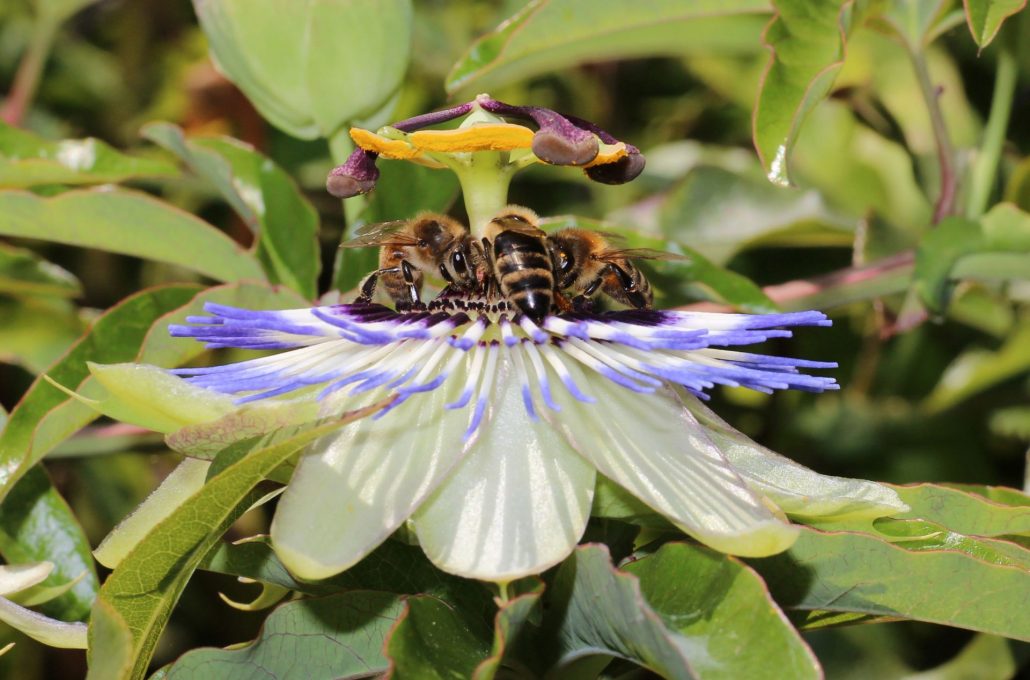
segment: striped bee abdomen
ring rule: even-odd
[[[550,312],[553,297],[554,279],[550,254],[543,237],[519,231],[503,230],[494,237],[493,247],[494,272],[501,294],[537,323]]]

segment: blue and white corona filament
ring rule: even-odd
[[[375,390],[399,394],[393,406],[375,416],[382,417],[406,400],[455,380],[463,385],[458,399],[445,405],[447,409],[470,409],[466,438],[475,435],[489,401],[492,378],[501,357],[511,362],[527,416],[536,421],[541,408],[561,411],[552,394],[558,388],[584,404],[596,400],[573,378],[566,364],[570,362],[630,391],[649,395],[667,384],[677,386],[703,399],[714,385],[741,386],[765,392],[786,388],[817,392],[838,388],[833,378],[807,375],[799,370],[834,368],[834,363],[762,355],[727,348],[753,344],[792,335],[786,327],[830,325],[825,315],[818,311],[758,315],[642,310],[548,316],[540,326],[502,303],[469,302],[456,298],[439,298],[426,311],[400,313],[379,305],[348,304],[281,311],[255,311],[208,303],[206,309],[212,316],[191,318],[192,326],[172,326],[171,334],[205,341],[210,348],[289,349],[289,353],[223,366],[174,370],[197,386],[236,396],[238,404],[299,392],[319,400],[344,389],[354,396]]]
[[[347,304],[264,312],[208,303],[207,315],[171,328],[172,335],[197,339],[213,347],[286,350],[270,356],[221,366],[173,370],[194,387],[232,396],[241,410],[279,401],[316,403],[327,417],[398,394],[390,409],[348,426],[305,452],[279,505],[272,527],[273,546],[289,569],[303,578],[324,578],[350,567],[408,520],[424,551],[441,568],[467,577],[503,581],[542,571],[566,557],[584,532],[599,475],[608,478],[698,540],[722,551],[748,556],[772,555],[789,547],[798,534],[784,513],[800,516],[883,515],[904,508],[894,492],[875,483],[822,476],[758,446],[720,420],[701,402],[715,385],[742,386],[766,392],[789,388],[816,392],[838,389],[833,378],[809,375],[803,370],[831,368],[835,364],[751,353],[741,347],[791,335],[791,327],[830,325],[820,311],[759,315],[643,310],[549,315],[538,325],[503,302],[442,296],[423,311],[398,312],[375,304]]]

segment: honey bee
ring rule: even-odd
[[[483,243],[492,275],[502,297],[512,303],[524,314],[539,324],[550,311],[554,297],[554,276],[551,255],[548,249],[545,232],[540,229],[538,216],[529,209],[512,205],[503,209],[487,226]]]
[[[649,249],[621,249],[612,247],[613,235],[575,228],[565,228],[550,234],[547,238],[556,280],[555,290],[561,293],[570,289],[574,296],[569,304],[563,294],[558,296],[558,305],[578,310],[589,308],[589,298],[599,291],[620,303],[639,309],[649,309],[653,303],[653,292],[647,278],[633,263],[633,259],[684,260],[685,256]]]
[[[478,243],[472,237],[467,227],[451,217],[435,213],[422,213],[411,219],[369,224],[359,229],[354,238],[340,245],[345,248],[380,246],[379,268],[368,276],[362,284],[356,302],[367,303],[372,300],[377,285],[380,281],[398,310],[422,309],[421,292],[425,273],[437,273],[451,286],[461,289],[472,289],[479,285],[481,256]]]

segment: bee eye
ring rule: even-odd
[[[423,239],[419,239],[417,242],[417,247],[421,248],[425,248],[429,245],[427,241]]]
[[[464,256],[461,251],[455,251],[452,256],[452,265],[457,273],[463,276],[467,274],[468,270]]]
[[[573,262],[572,258],[566,252],[560,252],[560,261],[559,266],[560,270],[564,272],[568,270],[572,266]]]

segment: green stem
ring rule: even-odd
[[[60,21],[46,17],[40,17],[35,25],[31,39],[19,65],[12,87],[0,111],[0,119],[10,125],[16,126],[21,123],[35,94]]]
[[[1002,39],[1000,42],[995,83],[989,117],[985,131],[983,144],[972,171],[970,194],[966,211],[966,216],[975,219],[985,212],[996,175],[1010,117],[1015,89],[1017,85],[1018,71],[1013,46],[1009,40]]]
[[[915,71],[922,95],[930,117],[936,143],[940,172],[941,189],[933,215],[933,223],[936,224],[953,212],[957,181],[953,163],[954,154],[939,102],[939,95],[931,81],[924,52],[912,47],[909,52]]]
[[[468,165],[455,165],[454,168],[462,188],[462,192],[469,220],[469,227],[475,237],[482,238],[488,223],[508,202],[508,191],[513,172],[498,152],[476,152]]]
[[[510,582],[508,581],[497,582],[498,592],[498,599],[502,606],[506,605],[511,600],[509,590]]]

